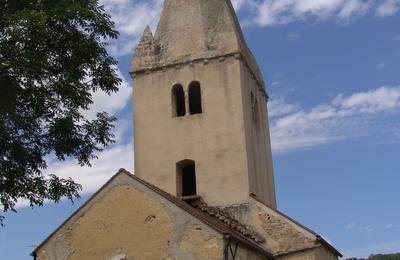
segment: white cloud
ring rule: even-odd
[[[376,15],[380,17],[392,16],[398,12],[400,8],[400,1],[398,0],[386,0],[377,8]]]
[[[93,167],[80,167],[75,161],[57,162],[51,165],[47,171],[50,173],[54,173],[58,176],[64,178],[71,178],[78,183],[82,184],[83,188],[83,193],[89,193],[95,191],[102,185],[121,168],[124,168],[133,172],[133,147],[131,143],[121,144],[108,149],[99,154],[99,159],[92,161]]]
[[[303,21],[311,18],[318,21],[329,19],[333,19],[342,24],[350,21],[355,18],[362,16],[374,9],[378,16],[383,17],[393,15],[399,11],[399,0],[386,0],[381,6],[375,1],[370,0],[241,0],[241,9],[245,9],[252,14],[244,18],[247,26],[253,24],[260,26],[271,26],[288,23],[296,21]],[[246,5],[242,2],[246,1]]]
[[[342,93],[328,103],[323,103],[316,106],[307,111],[299,108],[297,104],[286,104],[279,100],[270,102],[269,108],[272,112],[270,127],[271,131],[272,146],[275,153],[282,153],[304,148],[326,144],[338,140],[361,137],[365,136],[380,135],[381,140],[388,138],[391,142],[395,142],[394,138],[398,138],[398,130],[400,126],[400,120],[391,120],[400,114],[400,86],[398,87],[381,87],[370,91],[355,93],[346,97]],[[281,116],[278,111],[282,111]]]
[[[89,119],[94,119],[97,112],[101,112],[103,111],[107,112],[111,115],[113,115],[117,112],[123,109],[131,98],[132,92],[131,83],[127,81],[121,73],[117,67],[117,72],[118,76],[122,79],[122,83],[119,87],[119,91],[110,95],[102,91],[98,91],[93,94],[93,103],[88,110],[83,111],[83,114]]]
[[[232,0],[232,3],[235,10],[238,11],[244,7],[244,6],[248,4],[248,0]]]
[[[286,102],[284,98],[280,97],[276,98],[272,97],[270,102],[269,103],[269,108],[268,113],[270,118],[286,115],[295,112],[299,110],[299,105],[297,104],[290,104]]]
[[[338,14],[338,17],[345,20],[349,20],[353,15],[363,15],[367,11],[370,6],[370,2],[365,2],[358,0],[349,0],[344,3]]]
[[[52,163],[46,171],[49,175],[51,173],[56,175],[61,178],[71,178],[76,182],[82,185],[83,189],[80,195],[94,192],[110,179],[120,168],[124,168],[133,173],[133,147],[132,143],[123,144],[117,145],[105,150],[98,155],[98,159],[92,161],[92,167],[80,167],[75,160],[70,160],[62,162],[58,161]],[[29,206],[29,202],[26,200],[20,200],[15,207],[20,208]]]
[[[116,28],[120,33],[118,40],[111,42],[109,48],[111,54],[119,56],[128,54],[132,55],[146,25],[150,25],[154,29],[159,18],[162,6],[163,0],[140,0],[142,1],[134,0],[101,0],[100,2],[104,5],[105,9],[111,16],[116,25]]]
[[[333,103],[337,106],[343,111],[348,112],[354,115],[355,114],[364,113],[362,112],[374,113],[383,111],[396,109],[400,107],[400,87],[381,87],[371,91],[355,93],[348,97],[344,97],[342,94],[338,96],[334,99]]]
[[[287,23],[299,20],[304,20],[312,17],[318,20],[323,20],[329,18],[334,18],[341,22],[348,21],[351,17],[365,14],[371,5],[371,0],[247,0],[252,2],[252,4],[248,6],[255,15],[253,21],[256,24],[260,26],[268,26]]]

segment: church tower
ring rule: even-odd
[[[122,168],[85,203],[31,253],[36,260],[93,259],[210,259],[220,260],[243,259],[265,260],[278,259],[338,260],[342,255],[319,235],[277,210],[276,204],[267,109],[268,96],[257,64],[246,44],[230,0],[166,0],[155,35],[147,26],[132,61],[134,120],[135,176]]]
[[[266,94],[264,82],[256,61],[247,46],[230,0],[165,0],[161,18],[154,36],[148,26],[145,30],[132,62],[134,122],[135,174],[140,178],[176,196],[185,198],[200,195],[209,205],[222,206],[240,204],[247,201],[250,195],[271,208],[276,208],[276,204],[267,107],[268,94]]]

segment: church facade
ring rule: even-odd
[[[230,0],[165,0],[160,20],[155,34],[147,27],[137,48],[132,62],[134,121],[135,175],[122,169],[42,243],[32,254],[35,259],[43,260],[64,259],[243,259],[330,260],[337,259],[342,255],[320,236],[277,210],[267,108],[268,97],[262,75],[254,57],[247,46]]]

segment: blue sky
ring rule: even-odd
[[[236,0],[235,5],[249,46],[255,55],[265,78],[270,99],[269,109],[278,204],[279,209],[316,231],[330,241],[346,256],[367,256],[372,253],[389,252],[400,252],[400,188],[400,0]],[[120,92],[110,98],[102,94],[95,94],[95,103],[86,116],[93,117],[95,110],[105,110],[116,114],[119,119],[116,131],[117,143],[102,153],[91,169],[81,168],[71,161],[62,163],[52,162],[49,170],[63,176],[71,176],[84,185],[83,197],[73,205],[68,201],[57,204],[47,204],[43,207],[31,209],[22,201],[19,205],[19,212],[6,214],[5,227],[0,230],[0,245],[1,259],[30,259],[29,252],[51,232],[93,192],[120,168],[133,169],[131,82],[128,73],[134,48],[146,24],[150,24],[154,31],[161,6],[161,0],[138,1],[132,0],[102,0],[121,33],[120,40],[110,43],[110,52],[120,61],[119,70],[125,79]]]

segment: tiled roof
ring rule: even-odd
[[[224,208],[214,207],[208,205],[203,201],[199,197],[199,199],[191,201],[190,204],[195,208],[207,214],[211,217],[215,218],[224,223],[233,229],[240,233],[247,238],[252,240],[257,243],[261,243],[265,242],[265,238],[256,232],[249,226],[241,223],[230,215]]]

